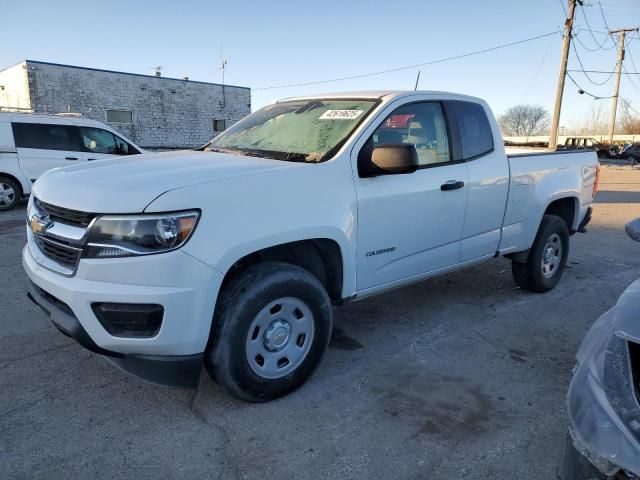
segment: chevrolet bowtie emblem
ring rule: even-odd
[[[30,219],[30,227],[33,233],[40,235],[44,233],[48,227],[52,226],[52,222],[46,217],[40,217],[34,214]]]

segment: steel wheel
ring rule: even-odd
[[[16,198],[16,192],[12,186],[4,182],[0,182],[0,206],[7,206],[11,205],[15,202]]]
[[[543,249],[542,260],[541,265],[542,273],[545,278],[551,278],[557,271],[562,259],[563,250],[561,238],[557,233],[553,233],[547,240]]]
[[[250,367],[255,373],[264,378],[275,379],[283,377],[295,370],[305,359],[313,342],[314,332],[314,317],[309,307],[301,300],[291,297],[284,297],[271,302],[260,311],[251,324],[247,334],[246,343],[246,359]]]

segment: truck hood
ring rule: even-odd
[[[75,210],[99,213],[133,213],[142,212],[146,206],[161,194],[177,188],[276,169],[299,168],[304,164],[215,152],[189,151],[179,151],[138,155],[122,158],[101,160],[48,171],[38,179],[33,188],[33,194],[43,202]]]

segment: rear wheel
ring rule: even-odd
[[[548,291],[555,287],[563,273],[569,253],[569,230],[563,219],[554,215],[544,215],[540,227],[528,256],[526,263],[518,263],[512,260],[512,272],[514,280],[521,288],[540,293]]]
[[[0,177],[0,211],[6,211],[10,210],[16,206],[22,196],[20,186],[12,179],[5,177]]]
[[[306,270],[290,264],[278,262],[266,262],[248,268],[229,283],[221,295],[220,304],[215,316],[212,335],[205,357],[205,365],[210,374],[233,395],[245,401],[262,402],[277,398],[293,391],[306,381],[318,365],[328,345],[332,328],[332,308],[330,300],[320,281]]]

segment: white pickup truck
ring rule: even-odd
[[[248,116],[198,151],[159,153],[52,170],[36,181],[28,207],[28,242],[23,252],[23,266],[30,280],[28,296],[48,314],[57,328],[91,350],[105,356],[124,369],[157,384],[197,387],[203,363],[211,375],[234,395],[247,401],[266,401],[293,391],[311,375],[326,349],[332,330],[332,307],[504,255],[512,259],[514,280],[520,287],[540,293],[555,287],[567,261],[570,234],[583,230],[591,215],[591,203],[597,187],[598,164],[595,152],[570,152],[507,156],[494,117],[484,100],[436,91],[349,93],[288,99],[274,103]]]

